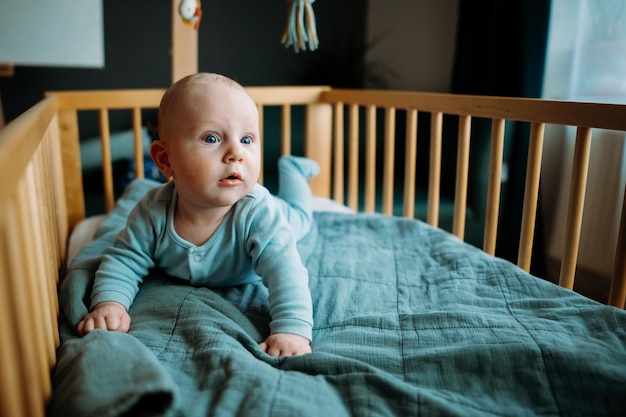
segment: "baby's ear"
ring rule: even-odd
[[[150,155],[152,159],[158,168],[164,176],[168,178],[172,176],[172,171],[167,152],[165,145],[161,140],[156,140],[151,143],[150,149]]]

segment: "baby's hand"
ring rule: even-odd
[[[312,352],[309,340],[305,337],[294,334],[286,333],[277,333],[272,335],[271,335],[263,342],[259,344],[260,348],[270,356],[293,356],[310,353]]]
[[[119,303],[110,301],[112,302],[104,302],[97,304],[93,310],[78,324],[77,328],[78,332],[81,337],[89,333],[95,329],[103,329],[113,331],[129,332],[130,323],[130,317],[124,306]]]

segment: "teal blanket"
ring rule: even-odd
[[[53,395],[48,414],[55,416],[330,416],[569,416],[624,415],[626,411],[626,312],[598,303],[526,273],[507,261],[496,259],[446,233],[415,220],[372,214],[315,213],[316,227],[300,244],[301,254],[309,271],[315,322],[312,355],[272,359],[257,348],[268,332],[267,290],[261,285],[249,285],[220,290],[190,287],[155,271],[146,281],[130,311],[133,320],[130,333],[96,331],[80,339],[72,330],[86,312],[85,302],[102,247],[110,243],[134,201],[154,184],[147,182],[133,183],[93,242],[77,258],[60,288],[62,342],[53,376]]]

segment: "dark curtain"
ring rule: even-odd
[[[455,57],[451,87],[452,93],[520,97],[541,97],[549,24],[550,0],[459,0],[459,11]],[[508,165],[509,173],[508,180],[503,184],[500,210],[501,216],[496,254],[516,263],[520,229],[528,144],[529,126],[521,123],[507,123],[506,127],[504,163]],[[473,128],[478,134],[478,139],[472,143],[470,164],[478,169],[471,169],[469,205],[484,219],[487,183],[484,177],[488,165],[491,122],[486,120],[473,120]],[[539,209],[536,231],[532,271],[540,275],[545,273],[545,260],[542,235],[541,218]]]

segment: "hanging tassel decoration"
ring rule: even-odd
[[[315,0],[287,0],[288,5],[287,10],[287,23],[282,38],[282,42],[286,47],[293,46],[295,52],[303,51],[308,49],[312,51],[317,49],[319,43],[316,31],[316,26],[315,17],[312,4]]]

